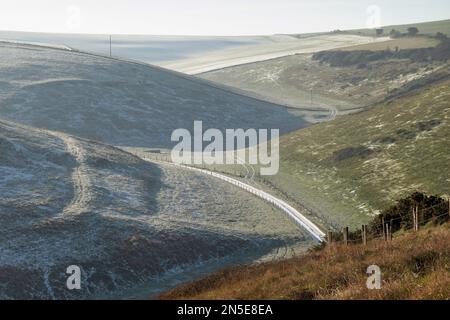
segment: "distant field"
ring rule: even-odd
[[[112,35],[112,55],[127,58],[158,65],[158,63],[183,59],[194,56],[208,54],[208,52],[227,49],[235,47],[258,44],[262,44],[271,41],[270,37],[258,36],[226,37],[210,36],[167,36],[145,35]],[[110,51],[109,35],[83,34],[60,34],[27,32],[5,31],[0,31],[0,39],[6,40],[58,45],[101,54],[109,55]]]
[[[189,74],[197,74],[229,67],[263,61],[300,53],[309,53],[349,46],[389,40],[385,37],[381,37],[375,38],[349,34],[328,34],[301,39],[286,35],[270,36],[266,37],[272,41],[253,45],[236,47],[217,51],[202,55],[198,55],[191,58],[183,59],[177,61],[159,64],[163,67]]]
[[[378,42],[360,45],[338,49],[338,50],[347,51],[365,50],[374,51],[383,51],[389,49],[394,50],[395,48],[402,49],[410,49],[425,48],[434,47],[440,43],[438,40],[430,38],[424,37],[406,37],[404,38],[399,38],[390,40],[383,42]]]
[[[420,34],[434,35],[438,32],[441,32],[450,36],[450,20],[443,20],[439,21],[427,22],[419,23],[415,23],[403,25],[391,25],[382,27],[387,35],[392,29],[394,29],[403,33],[406,33],[409,27],[418,27]],[[357,29],[347,31],[356,34],[371,36],[375,36],[376,34],[374,29]]]
[[[405,59],[388,59],[371,63],[362,68],[358,66],[343,67],[332,67],[327,64],[312,59],[310,54],[298,54],[271,60],[232,67],[201,74],[202,78],[243,90],[259,96],[267,100],[292,106],[310,122],[319,122],[328,118],[330,114],[329,109],[334,108],[340,115],[353,112],[357,109],[377,102],[384,98],[390,91],[395,90],[414,80],[427,76],[442,67],[443,63],[424,61],[416,62]],[[385,44],[379,43],[381,47]]]
[[[360,44],[387,40],[383,38],[374,38],[351,34],[325,34],[301,39],[288,35],[240,36],[165,36],[143,35],[112,35],[112,56],[131,59],[153,64],[170,69],[190,74],[194,74],[236,65],[269,59],[301,52],[313,52]],[[15,41],[28,43],[49,45],[109,55],[110,49],[109,35],[81,34],[60,34],[6,31],[0,31],[0,40]]]

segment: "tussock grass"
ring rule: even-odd
[[[397,233],[391,243],[378,240],[371,241],[367,246],[359,245],[346,246],[338,244],[329,245],[322,250],[313,251],[306,255],[282,261],[228,269],[192,283],[180,287],[160,296],[161,299],[317,299],[450,299],[450,223],[435,227],[430,227],[416,232]],[[382,272],[382,285],[380,290],[369,290],[366,286],[367,276],[366,272],[368,265],[378,264]]]

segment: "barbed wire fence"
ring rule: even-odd
[[[369,241],[377,240],[392,241],[394,233],[400,230],[412,230],[417,233],[420,229],[420,228],[431,223],[441,224],[450,221],[450,200],[446,201],[442,201],[435,205],[422,207],[418,204],[411,207],[409,216],[400,216],[395,218],[387,219],[383,216],[381,216],[381,223],[373,223],[369,225],[362,225],[360,230],[349,231],[349,227],[344,227],[341,232],[327,231],[327,244],[338,243],[343,243],[344,245],[357,244],[362,244],[366,245]]]
[[[417,203],[411,206],[409,214],[393,218],[389,218],[382,215],[380,216],[381,222],[362,225],[360,229],[351,231],[349,227],[344,227],[340,233],[333,230],[328,231],[324,240],[327,244],[338,243],[342,243],[346,245],[355,244],[360,244],[367,245],[368,242],[382,239],[387,242],[393,240],[393,234],[400,230],[412,230],[416,232],[422,227],[432,222],[437,223],[442,223],[450,221],[450,197],[448,201],[444,201],[440,198],[440,203],[430,206],[424,206],[423,204]],[[144,152],[134,152],[141,157],[162,162],[173,163],[170,153],[152,152]],[[231,171],[227,171],[214,167],[210,169],[218,173],[229,174],[239,177],[247,177],[247,173],[236,168]],[[193,165],[190,167],[201,169],[206,169],[206,165]]]

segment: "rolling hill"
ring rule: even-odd
[[[292,224],[282,213],[265,203],[224,183],[194,172],[164,164],[146,162],[114,146],[130,147],[171,148],[170,135],[175,128],[192,128],[194,120],[203,120],[204,126],[223,130],[227,128],[280,128],[285,135],[281,140],[281,167],[278,175],[264,179],[268,188],[274,188],[286,198],[307,208],[327,227],[358,226],[396,199],[417,189],[428,193],[449,194],[450,82],[447,69],[441,65],[406,66],[406,61],[395,70],[394,84],[411,84],[406,93],[401,91],[389,95],[382,80],[394,63],[382,70],[376,87],[363,78],[346,87],[322,96],[311,120],[303,112],[239,94],[237,90],[152,66],[80,52],[40,46],[1,42],[0,50],[0,298],[113,298],[147,297],[180,283],[227,266],[292,256],[311,245],[310,236]],[[255,84],[262,71],[267,90],[277,91],[276,85],[287,89],[272,100],[286,102],[285,97],[296,107],[302,107],[310,92],[294,84],[290,87],[277,82],[281,73],[289,74],[290,65],[283,65],[280,73],[271,73],[248,64]],[[328,111],[355,112],[360,108],[339,97],[362,85],[362,90],[350,94],[361,95],[368,87],[374,87],[376,92],[364,102],[391,97],[369,110],[297,131],[310,123],[329,119]],[[65,289],[66,267],[73,264],[82,266],[85,289],[75,293]],[[432,86],[420,84],[421,77],[434,72],[436,67],[446,76]],[[301,71],[304,65],[297,65],[299,56],[291,56],[294,72]],[[299,80],[294,76],[288,79],[291,84]],[[275,61],[280,68],[285,58]],[[365,69],[359,76],[368,77]],[[332,74],[327,80],[335,82]]]
[[[280,141],[281,166],[278,175],[267,178],[273,185],[291,197],[309,206],[331,225],[339,228],[345,225],[357,226],[391,204],[395,199],[417,190],[432,194],[450,195],[450,156],[449,152],[450,116],[450,83],[448,79],[428,86],[420,86],[414,91],[397,97],[375,106],[367,111],[339,118],[334,121],[319,124],[284,136]]]
[[[320,35],[304,39],[300,39],[289,35],[277,35],[262,37],[267,41],[257,44],[252,44],[244,46],[225,48],[225,49],[213,51],[203,55],[199,55],[171,62],[163,63],[161,65],[169,69],[176,70],[188,74],[198,74],[215,70],[262,61],[264,61],[299,53],[308,53],[334,49],[354,45],[386,41],[389,38],[377,38],[354,35],[332,35]]]
[[[224,266],[293,255],[294,251],[301,252],[311,244],[310,236],[296,227],[282,213],[256,198],[227,184],[204,175],[166,165],[152,164],[116,148],[53,131],[43,130],[0,120],[0,299],[132,298],[142,298],[161,291],[183,281],[191,280],[200,274],[214,271]],[[77,264],[82,269],[82,290],[69,291],[66,287],[66,267]]]
[[[307,54],[298,54],[261,62],[248,64],[205,73],[198,75],[204,79],[232,87],[238,88],[263,99],[289,106],[304,116],[307,121],[314,123],[328,119],[331,110],[337,111],[338,115],[345,115],[362,109],[370,105],[377,103],[393,92],[418,79],[426,79],[442,71],[447,65],[445,61],[425,59],[412,61],[406,58],[390,57],[374,60],[375,57],[388,48],[393,50],[399,45],[401,54],[409,49],[433,46],[440,42],[435,39],[423,38],[402,38],[373,44],[344,48],[334,51],[324,51],[313,55]],[[361,62],[350,65],[330,65],[329,60],[319,58],[323,56],[329,56],[334,58],[333,62],[344,60],[343,55],[348,60],[353,59],[357,61],[358,57]],[[365,60],[362,50],[367,50]]]
[[[438,31],[447,35],[450,35],[450,20],[439,20],[441,21],[420,22],[401,25],[391,25],[380,27],[385,30],[385,33],[389,33],[393,29],[394,29],[403,33],[407,33],[409,27],[417,27],[420,33],[428,35],[435,35]],[[350,33],[355,34],[370,36],[375,36],[376,34],[375,29],[358,29],[354,30],[345,31]]]
[[[113,145],[160,148],[173,146],[170,140],[172,131],[179,128],[192,129],[194,120],[202,120],[205,127],[222,129],[229,128],[278,128],[284,133],[306,126],[305,122],[283,107],[240,95],[198,79],[150,66],[71,51],[17,44],[1,43],[0,48],[0,118],[36,127],[63,132]]]

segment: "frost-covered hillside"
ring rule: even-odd
[[[292,249],[308,245],[308,237],[295,227],[282,213],[249,194],[223,182],[189,171],[169,166],[156,166],[118,149],[58,132],[41,130],[0,120],[0,298],[48,298],[145,297],[183,281],[190,280],[197,275],[229,265],[251,261],[266,256],[283,256],[291,254]],[[77,264],[82,270],[82,290],[69,291],[66,286],[66,267]]]
[[[205,128],[279,128],[282,133],[305,126],[305,122],[300,118],[294,116],[282,107],[232,93],[197,79],[158,68],[81,53],[22,44],[0,43],[0,118],[6,119],[36,127],[59,131],[115,145],[149,147],[169,147],[173,145],[170,141],[172,130],[179,128],[192,129],[194,120],[202,120]]]

